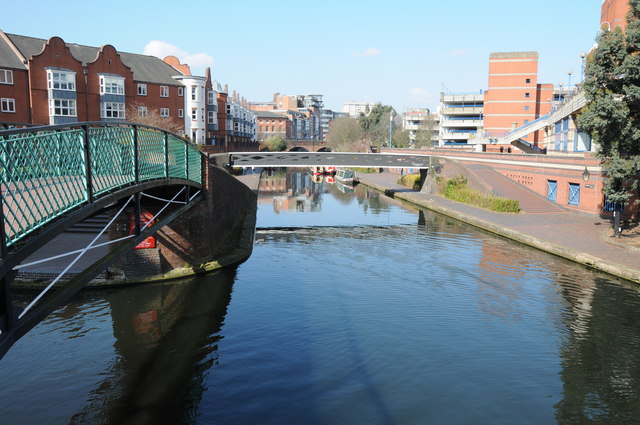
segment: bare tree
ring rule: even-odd
[[[436,127],[436,123],[430,114],[426,114],[425,119],[420,121],[420,123],[416,132],[415,143],[415,147],[433,147],[433,134]]]
[[[127,121],[163,129],[180,135],[184,135],[184,123],[179,119],[175,117],[165,117],[160,115],[160,109],[149,108],[144,105],[136,103],[127,107],[126,112]]]
[[[342,117],[331,121],[327,138],[327,144],[333,151],[340,152],[348,152],[369,151],[369,146],[363,140],[363,131],[358,120],[350,117]]]

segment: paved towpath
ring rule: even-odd
[[[441,213],[492,232],[594,268],[635,282],[640,284],[640,250],[620,244],[605,235],[605,231],[611,227],[610,220],[594,215],[571,211],[555,204],[549,205],[549,201],[506,178],[500,179],[482,171],[474,170],[495,192],[521,201],[524,212],[518,214],[496,213],[453,201],[437,195],[411,191],[397,184],[399,175],[387,172],[376,174],[358,174],[360,182],[395,197]]]

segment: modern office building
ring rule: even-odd
[[[323,140],[326,140],[327,136],[329,132],[330,123],[335,119],[348,116],[349,115],[343,112],[338,112],[327,109],[322,109],[321,112],[321,123],[320,123],[322,131]]]
[[[484,110],[484,92],[476,93],[441,93],[440,97],[439,120],[439,146],[456,146],[470,143],[468,142],[482,134]]]
[[[350,102],[344,103],[342,111],[350,116],[355,118],[359,117],[361,113],[366,115],[376,104],[372,102],[355,102]]]

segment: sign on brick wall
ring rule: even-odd
[[[141,249],[156,248],[156,240],[154,236],[149,236],[133,249]],[[153,225],[155,220],[153,220],[153,214],[146,212],[140,215],[140,222],[143,227],[150,222],[149,226]],[[136,224],[135,215],[132,213],[130,216],[130,220],[129,233],[130,235],[134,234]]]

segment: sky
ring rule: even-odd
[[[440,92],[461,93],[487,90],[488,57],[491,52],[535,51],[539,53],[539,83],[574,84],[581,79],[581,52],[588,52],[594,44],[599,26],[602,0],[538,0],[534,1],[462,0],[455,1],[409,0],[383,1],[325,0],[321,1],[213,0],[191,0],[187,2],[113,0],[103,3],[69,0],[58,2],[38,0],[0,0],[0,28],[3,32],[47,39],[57,35],[67,42],[93,46],[112,45],[119,51],[159,56],[174,55],[191,66],[192,75],[204,75],[205,67],[210,67],[214,78],[250,101],[271,101],[275,92],[288,95],[323,94],[326,108],[340,111],[345,102],[371,102],[392,105],[399,113],[410,108],[438,108]]]

